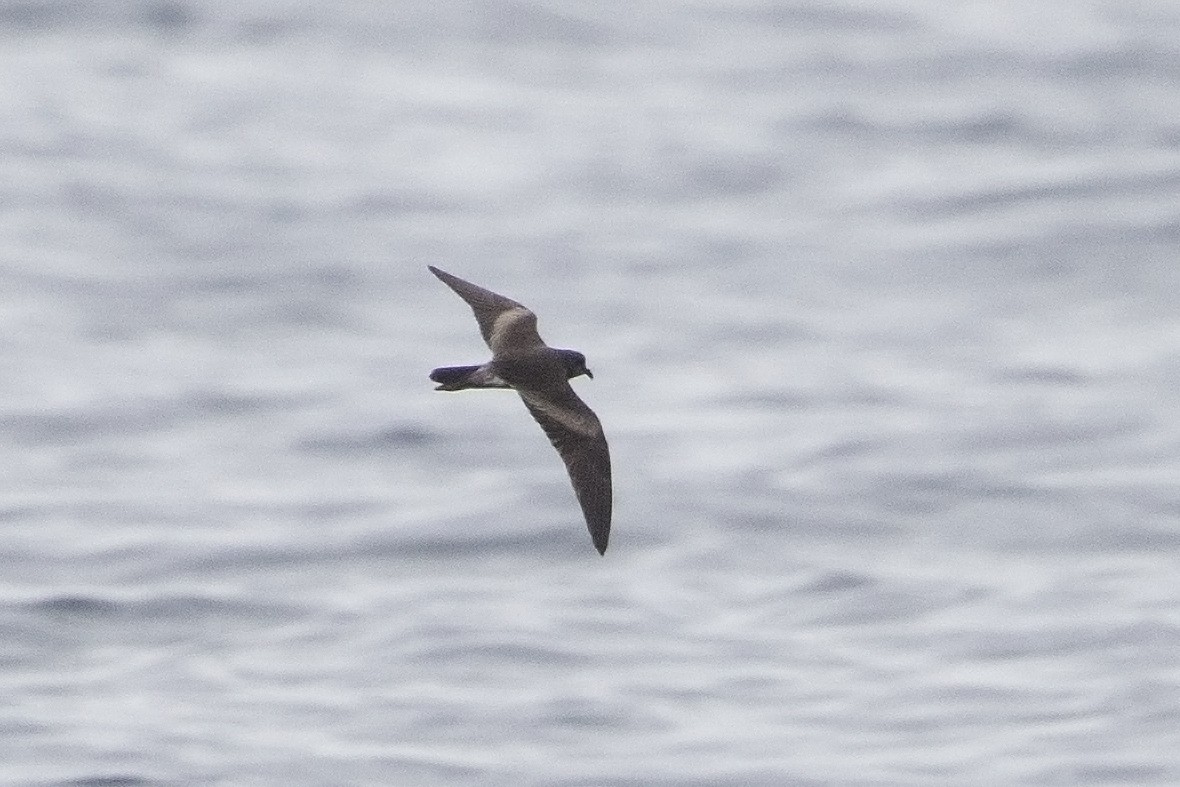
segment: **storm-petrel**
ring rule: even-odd
[[[439,384],[435,390],[454,391],[472,388],[514,388],[563,459],[595,547],[603,555],[607,547],[612,513],[612,488],[609,449],[598,417],[575,393],[568,380],[583,374],[593,378],[582,352],[548,347],[538,334],[536,315],[520,303],[477,286],[430,265],[429,270],[468,303],[473,310],[484,339],[492,352],[492,359],[483,365],[434,368],[429,378]]]

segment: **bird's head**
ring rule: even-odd
[[[586,357],[580,352],[572,350],[559,350],[568,378],[571,379],[584,374],[593,380],[593,375],[586,365]]]

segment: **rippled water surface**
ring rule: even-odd
[[[1168,0],[693,2],[286,3],[0,1],[0,691],[0,783],[24,785],[787,785],[1178,784],[1180,768],[1180,7]],[[605,558],[594,553],[558,458],[511,392],[434,393],[427,371],[487,356],[467,307],[425,270],[431,263],[529,304],[550,344],[584,350],[596,377],[574,383],[605,423],[615,463],[615,530]]]

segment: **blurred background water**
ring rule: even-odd
[[[1176,784],[1180,776],[1180,5],[1170,0],[837,0],[290,2],[1,0],[0,5],[0,674],[0,783],[25,785],[318,784],[791,785]],[[611,550],[595,555],[557,456],[510,392],[434,393],[430,368],[486,358],[469,309],[424,269],[432,263],[532,306],[549,343],[584,350],[597,377],[575,385],[603,419],[615,458],[616,512]]]

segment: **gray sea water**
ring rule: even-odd
[[[290,2],[2,0],[0,17],[0,783],[18,785],[1078,785],[1180,784],[1180,4],[1170,0],[833,0]],[[434,393],[428,370],[487,357],[468,308],[425,270],[431,263],[532,306],[549,343],[584,350],[596,377],[574,385],[603,419],[615,461],[616,525],[606,557],[595,554],[557,456],[511,392]]]

